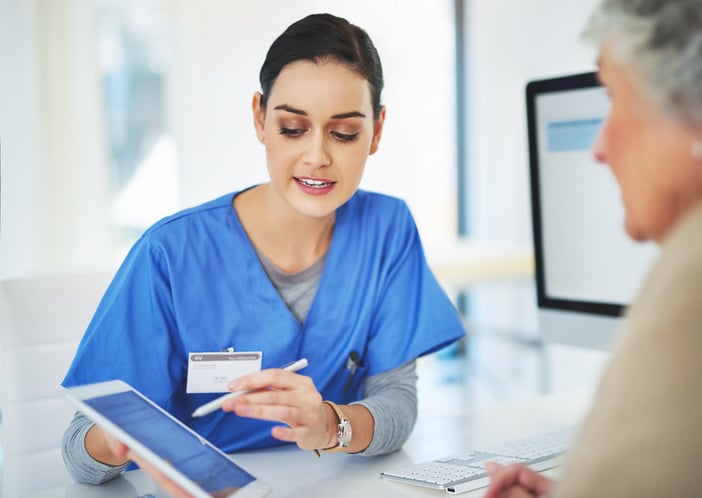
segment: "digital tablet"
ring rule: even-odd
[[[83,413],[110,434],[148,461],[197,498],[225,497],[246,498],[264,496],[269,493],[270,487],[241,468],[226,454],[158,406],[125,382],[116,380],[68,388],[64,389],[64,396]]]

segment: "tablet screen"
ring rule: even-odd
[[[82,400],[87,404],[166,461],[213,496],[228,496],[256,479],[235,465],[231,460],[193,432],[184,430],[182,426],[135,393],[130,391],[126,391]]]

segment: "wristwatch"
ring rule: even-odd
[[[337,435],[337,439],[338,445],[323,449],[324,452],[332,452],[341,451],[348,447],[349,447],[352,437],[352,428],[349,420],[335,403],[330,401],[325,400],[324,403],[330,406],[338,418]]]

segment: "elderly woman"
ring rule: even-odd
[[[557,483],[516,464],[505,468],[490,464],[492,482],[484,498],[600,496],[613,497],[678,497],[699,496],[702,491],[702,474],[698,471],[702,456],[702,390],[699,385],[702,369],[702,0],[605,0],[593,15],[583,35],[599,46],[599,75],[612,100],[610,113],[593,148],[596,159],[610,166],[620,186],[626,213],[626,230],[633,239],[657,241],[662,251],[632,306],[593,405]]]

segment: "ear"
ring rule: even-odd
[[[383,129],[386,114],[386,110],[385,106],[382,106],[379,114],[377,119],[375,120],[374,125],[373,136],[370,148],[369,155],[374,154],[378,149]]]
[[[262,96],[261,92],[256,92],[253,97],[252,102],[252,108],[254,125],[257,137],[259,141],[263,142],[265,134],[265,109],[262,108],[261,101]]]

